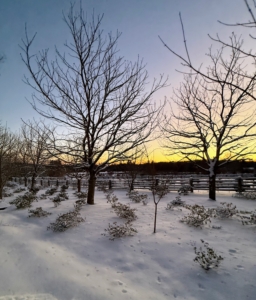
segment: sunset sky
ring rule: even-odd
[[[106,34],[118,30],[122,33],[118,46],[122,55],[128,60],[135,61],[139,55],[147,65],[150,80],[163,73],[169,77],[170,86],[157,93],[153,99],[157,103],[170,98],[173,88],[177,87],[183,76],[174,69],[182,69],[179,59],[173,56],[160,42],[158,35],[172,48],[180,54],[185,54],[179,16],[179,12],[181,12],[185,28],[188,47],[192,61],[198,66],[202,63],[207,63],[205,54],[212,43],[207,34],[214,36],[218,33],[223,39],[227,39],[232,31],[243,34],[249,48],[253,46],[254,41],[248,38],[249,31],[241,28],[228,27],[220,24],[218,20],[228,23],[245,22],[249,20],[250,16],[243,0],[118,0],[82,0],[83,7],[89,16],[94,12],[95,15],[104,14],[102,26]],[[37,34],[33,49],[34,53],[47,47],[52,54],[55,46],[64,51],[63,44],[70,39],[67,28],[63,20],[62,14],[68,12],[71,0],[0,0],[0,54],[4,54],[5,60],[0,66],[0,120],[12,130],[17,132],[21,124],[21,117],[25,120],[32,119],[39,119],[38,115],[32,108],[26,99],[31,100],[32,89],[22,81],[23,75],[29,75],[21,59],[19,46],[24,35],[26,22],[29,35]],[[161,154],[158,143],[153,143],[151,152],[155,149],[154,160],[167,160]]]

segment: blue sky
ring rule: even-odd
[[[122,34],[118,46],[121,54],[128,60],[136,60],[138,55],[145,60],[151,81],[163,73],[169,76],[170,86],[155,95],[155,102],[163,101],[165,97],[170,98],[173,88],[177,87],[183,77],[174,70],[181,68],[180,61],[164,48],[158,37],[159,34],[168,45],[181,54],[185,54],[179,19],[179,12],[181,12],[186,32],[187,41],[191,58],[196,65],[205,62],[207,50],[212,43],[207,34],[214,35],[218,32],[222,38],[227,38],[232,31],[243,32],[242,28],[227,27],[216,22],[220,20],[230,23],[249,20],[249,15],[243,0],[100,0],[82,0],[83,7],[90,17],[94,9],[95,15],[105,13],[102,25],[105,32],[120,30]],[[6,56],[4,63],[0,65],[0,120],[12,130],[17,132],[21,124],[21,118],[26,120],[39,117],[37,113],[33,110],[27,100],[31,99],[32,89],[22,82],[23,75],[28,75],[25,65],[21,62],[19,45],[24,37],[25,22],[27,24],[28,31],[31,35],[37,32],[37,37],[33,47],[34,52],[47,48],[53,53],[55,44],[60,50],[64,50],[63,45],[66,40],[71,40],[62,17],[62,12],[68,12],[70,5],[70,0],[0,0],[0,52]],[[244,29],[244,34],[248,37],[248,31]]]

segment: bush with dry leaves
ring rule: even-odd
[[[109,240],[113,240],[116,238],[120,238],[126,236],[133,236],[137,231],[136,229],[132,227],[132,223],[128,221],[128,222],[125,223],[121,225],[118,225],[117,222],[112,223],[114,224],[109,224],[108,228],[104,230],[109,233],[108,234],[110,236]],[[102,234],[105,235],[107,235],[106,234]]]

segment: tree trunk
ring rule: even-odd
[[[91,171],[90,174],[88,185],[88,191],[87,200],[87,204],[93,205],[94,203],[95,186],[96,182],[96,175],[94,171]]]
[[[34,174],[33,173],[31,183],[31,187],[30,189],[33,193],[35,185],[35,180],[36,174]]]
[[[131,179],[131,182],[129,184],[129,190],[130,192],[134,190],[134,183],[135,179]]]
[[[210,175],[209,178],[209,199],[214,200],[216,200],[216,175],[214,174],[215,175]]]
[[[154,233],[156,233],[156,225],[157,211],[157,204],[155,204],[155,212],[154,225]]]
[[[81,191],[81,180],[79,177],[77,180],[77,190],[79,194]]]

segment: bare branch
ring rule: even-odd
[[[55,151],[55,155],[61,155],[62,159],[69,160],[73,156],[82,168],[90,174],[89,182],[88,203],[93,204],[95,181],[96,175],[108,165],[128,159],[133,149],[140,146],[151,139],[151,134],[157,123],[157,118],[163,105],[156,106],[152,101],[153,95],[160,89],[167,85],[167,80],[162,76],[154,80],[151,86],[147,90],[148,82],[148,75],[143,62],[139,57],[135,63],[126,61],[123,57],[118,56],[117,44],[120,37],[120,33],[104,35],[101,26],[103,16],[92,17],[90,22],[86,19],[82,7],[77,14],[74,10],[74,5],[71,5],[70,12],[63,18],[69,29],[72,41],[65,44],[69,55],[63,54],[56,48],[56,59],[52,62],[48,57],[48,50],[44,50],[36,55],[31,54],[31,46],[35,36],[29,39],[27,35],[22,47],[22,58],[33,80],[25,78],[25,82],[32,87],[35,92],[32,97],[31,103],[34,109],[44,117],[48,118],[64,126],[66,133],[57,137],[52,137],[52,141]]]

